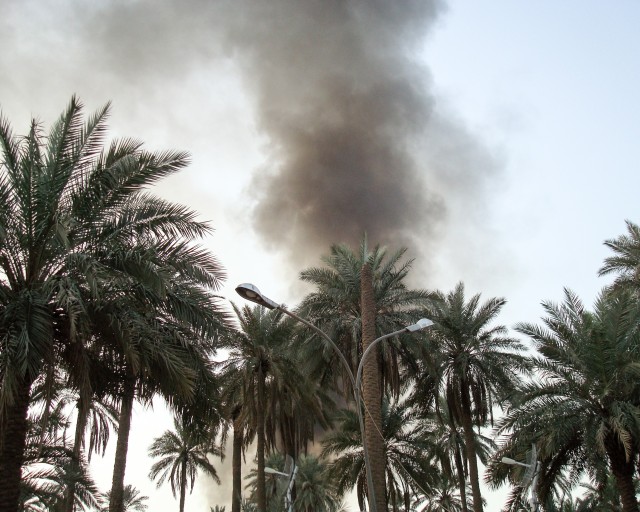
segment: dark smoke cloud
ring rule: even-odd
[[[422,239],[437,239],[446,219],[453,220],[449,207],[477,208],[486,176],[494,170],[496,164],[484,148],[462,126],[438,113],[427,70],[418,58],[428,34],[443,7],[439,1],[399,1],[278,0],[267,2],[246,2],[227,13],[224,27],[225,45],[240,64],[256,104],[259,125],[267,139],[268,164],[255,175],[253,225],[269,249],[284,250],[295,267],[316,264],[332,243],[345,242],[355,246],[366,231],[372,243],[396,247],[409,246],[412,255],[427,260]]]
[[[47,95],[60,75],[77,73],[75,90],[64,91],[54,103],[57,109],[73,92],[118,90],[115,107],[136,112],[141,105],[158,104],[156,126],[168,120],[177,134],[188,130],[188,116],[174,104],[161,109],[168,96],[185,103],[185,109],[193,109],[181,88],[184,81],[212,69],[239,71],[253,105],[258,129],[263,137],[267,164],[254,171],[249,208],[253,227],[268,249],[283,251],[295,270],[318,261],[334,242],[356,245],[365,231],[371,242],[396,247],[407,246],[418,261],[428,261],[429,249],[452,223],[480,223],[486,180],[498,168],[494,159],[473,134],[445,112],[435,96],[428,71],[420,57],[429,35],[444,9],[440,0],[193,0],[185,2],[170,0],[116,0],[109,2],[74,2],[48,10],[31,2],[26,16],[16,22],[10,8],[3,29],[8,30],[20,25],[43,34],[44,20],[50,19],[46,32],[50,56],[34,72],[34,94]],[[0,57],[0,63],[8,68],[20,59],[29,60],[28,46]],[[37,77],[49,64],[53,68],[44,81]],[[207,130],[205,125],[191,130]]]

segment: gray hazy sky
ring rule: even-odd
[[[269,2],[233,1],[65,1],[0,0],[0,108],[19,134],[25,132],[32,115],[49,127],[75,92],[86,104],[87,113],[112,100],[111,135],[139,137],[152,149],[186,149],[193,155],[190,169],[158,187],[156,192],[197,209],[217,230],[207,243],[228,270],[227,297],[238,282],[253,281],[274,299],[294,305],[304,293],[296,278],[303,267],[316,264],[332,242],[354,243],[367,230],[370,240],[394,248],[405,244],[416,261],[412,277],[414,286],[449,290],[462,279],[469,292],[509,299],[500,322],[537,321],[542,299],[561,300],[563,286],[571,287],[589,304],[605,282],[595,276],[606,251],[601,242],[624,232],[624,219],[638,219],[640,105],[639,4],[634,1],[455,1],[273,0]],[[136,411],[127,479],[152,496],[149,509],[163,511],[177,507],[166,488],[157,492],[147,478],[146,447],[170,424],[160,406],[155,413]],[[198,484],[186,504],[193,510],[228,502],[228,493]],[[108,487],[111,459],[98,465],[100,486]]]

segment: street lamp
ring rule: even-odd
[[[312,329],[326,340],[339,357],[350,379],[354,395],[361,434],[369,495],[370,508],[371,512],[377,512],[377,508],[368,451],[365,435],[365,430],[360,389],[363,368],[366,358],[377,344],[382,341],[405,332],[415,332],[433,325],[432,321],[424,318],[413,324],[404,328],[377,338],[368,346],[360,361],[355,378],[348,362],[342,352],[331,338],[323,331],[307,320],[290,311],[281,305],[263,295],[256,286],[250,283],[242,283],[235,288],[236,292],[245,299],[270,309],[277,309]]]
[[[294,463],[291,474],[284,473],[276,470],[270,467],[265,467],[264,469],[265,473],[272,474],[283,477],[289,478],[289,482],[287,486],[287,489],[285,497],[285,506],[289,512],[293,512],[293,503],[291,499],[291,496],[293,485],[298,468]]]
[[[501,462],[505,464],[521,466],[527,468],[527,470],[523,479],[522,484],[526,487],[531,480],[529,505],[532,512],[537,512],[538,508],[538,500],[536,491],[540,464],[537,460],[536,448],[535,444],[532,444],[532,450],[529,458],[531,459],[529,463],[520,462],[508,457],[502,457]]]

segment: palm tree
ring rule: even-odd
[[[62,510],[68,487],[73,484],[75,491],[72,497],[74,506],[83,510],[100,505],[101,497],[89,473],[88,466],[84,458],[77,459],[65,431],[71,426],[60,402],[51,409],[40,414],[34,414],[33,408],[29,417],[29,428],[22,475],[19,510],[47,511],[52,510]]]
[[[403,508],[409,511],[411,494],[429,494],[431,484],[435,482],[436,471],[432,461],[433,448],[432,440],[425,436],[414,410],[408,407],[405,401],[390,402],[385,398],[382,409],[382,432],[384,439],[384,462],[382,470],[385,477],[389,505],[394,512]],[[357,416],[355,411],[344,409],[338,414],[338,425],[336,429],[328,433],[322,441],[323,447],[322,456],[332,459],[328,469],[334,479],[338,494],[342,496],[355,486],[360,509],[364,511],[367,486],[361,435]]]
[[[193,488],[197,471],[203,471],[214,479],[219,485],[220,480],[215,469],[208,459],[208,455],[223,456],[220,448],[216,446],[210,432],[205,431],[176,417],[174,421],[175,431],[167,430],[159,437],[155,439],[149,449],[149,455],[154,458],[161,458],[152,467],[148,476],[153,480],[159,477],[157,484],[159,488],[167,479],[170,483],[174,498],[179,491],[180,499],[179,511],[184,512],[187,485],[190,480],[190,492]]]
[[[614,284],[617,287],[625,287],[629,286],[637,291],[640,287],[640,226],[628,220],[626,222],[628,234],[619,236],[618,238],[605,241],[605,245],[614,252],[614,256],[605,258],[604,264],[600,270],[599,275],[617,274]]]
[[[539,379],[524,386],[522,400],[499,422],[500,431],[512,434],[496,456],[510,455],[517,459],[525,443],[536,442],[541,469],[538,491],[541,502],[545,500],[557,479],[568,472],[570,483],[576,482],[582,472],[587,472],[592,481],[605,482],[609,471],[613,474],[622,503],[622,511],[638,512],[638,505],[633,480],[637,465],[640,434],[640,309],[634,293],[624,290],[614,293],[605,290],[596,300],[593,312],[586,311],[576,295],[566,289],[564,302],[560,305],[549,302],[542,303],[547,316],[543,320],[545,327],[525,323],[517,325],[517,330],[530,337],[541,356],[532,360]],[[505,469],[496,464],[491,467],[494,481],[505,478]]]
[[[463,512],[472,507],[472,503],[466,503],[467,498],[460,493],[460,488],[457,482],[442,474],[436,481],[432,487],[428,496],[422,495],[417,496],[412,502],[412,509],[421,512]]]
[[[453,417],[449,413],[445,397],[433,397],[433,389],[422,378],[416,385],[412,386],[408,400],[409,404],[414,410],[424,434],[430,438],[433,446],[433,457],[439,467],[440,476],[435,489],[437,496],[427,498],[419,502],[442,503],[447,500],[447,496],[454,498],[459,495],[459,504],[462,512],[468,512],[467,484],[468,467],[466,456],[464,433],[461,427],[455,424]],[[480,432],[474,432],[476,450],[481,461],[487,461],[490,453],[496,449],[495,443],[491,439]],[[458,488],[456,493],[450,488],[453,481],[457,481]],[[438,407],[434,404],[438,399]]]
[[[323,459],[310,455],[302,454],[296,462],[298,468],[296,474],[296,487],[297,491],[294,506],[295,512],[339,512],[343,508],[341,496],[331,481],[327,463]]]
[[[492,416],[492,407],[501,404],[517,386],[521,374],[527,370],[527,360],[516,352],[522,351],[523,347],[516,339],[506,337],[506,327],[489,325],[496,317],[506,301],[500,298],[493,298],[480,305],[480,294],[466,301],[463,286],[460,282],[453,291],[446,295],[439,292],[428,313],[435,325],[429,332],[429,338],[424,356],[431,367],[431,375],[427,376],[436,396],[443,395],[446,400],[447,412],[455,424],[463,427],[464,443],[475,512],[482,512],[483,508],[479,482],[477,459],[478,455],[474,425],[483,426]]]
[[[187,154],[170,152],[155,154],[142,151],[141,144],[130,140],[114,141],[106,151],[102,151],[108,105],[82,125],[82,105],[73,97],[68,108],[45,138],[38,123],[33,120],[28,136],[15,138],[6,119],[0,119],[0,144],[3,156],[0,166],[0,335],[2,342],[0,365],[0,511],[14,511],[18,503],[20,474],[25,448],[30,388],[44,369],[60,365],[67,372],[71,386],[87,397],[91,395],[85,344],[91,338],[93,323],[88,312],[100,310],[103,294],[108,294],[113,282],[127,281],[133,289],[146,289],[150,298],[167,294],[163,284],[174,277],[163,270],[170,267],[176,273],[214,288],[218,286],[221,276],[217,262],[190,242],[210,231],[206,224],[195,221],[194,213],[186,208],[168,203],[143,192],[146,187],[184,167],[188,161]]]
[[[148,501],[148,497],[144,495],[133,485],[128,484],[124,486],[123,499],[123,512],[143,512],[148,509],[148,505],[144,502]],[[111,492],[109,491],[106,496],[108,502],[110,502]],[[108,512],[108,505],[104,510],[104,512]]]
[[[408,288],[405,282],[411,268],[412,260],[403,260],[407,249],[401,249],[391,254],[384,248],[377,246],[370,251],[365,236],[357,253],[345,245],[332,245],[329,255],[322,257],[323,267],[313,267],[301,272],[300,279],[314,286],[315,290],[306,296],[299,308],[300,314],[310,319],[336,342],[351,365],[351,371],[355,374],[362,353],[361,292],[361,273],[365,263],[369,263],[373,279],[375,330],[377,336],[398,330],[413,323],[424,315],[425,307],[432,298],[432,294],[423,290],[413,290]],[[340,382],[345,398],[353,396],[348,376],[344,373],[335,353],[324,340],[315,336],[303,348],[310,354],[317,355],[319,349],[323,357],[310,357],[316,364],[316,371],[324,382],[331,377],[335,385]],[[390,349],[391,344],[383,345],[381,374],[384,385],[397,392],[401,385],[398,361],[398,354],[410,355],[406,343],[396,344]]]
[[[309,385],[307,377],[302,373],[300,364],[289,348],[289,344],[294,334],[294,323],[278,310],[266,310],[260,306],[252,307],[246,306],[241,309],[233,305],[240,325],[239,331],[230,333],[225,343],[230,349],[229,359],[223,364],[223,374],[233,381],[227,384],[237,390],[242,404],[241,413],[249,425],[254,425],[257,439],[257,500],[259,512],[264,512],[267,506],[264,470],[264,459],[266,451],[275,445],[275,422],[270,421],[270,432],[265,432],[266,418],[265,411],[275,411],[284,398],[288,403],[299,402],[314,402],[313,387]]]
[[[338,494],[335,485],[332,480],[326,460],[307,454],[302,454],[296,462],[297,469],[295,476],[295,482],[297,491],[293,504],[293,511],[298,512],[339,512],[342,508],[342,496]],[[267,474],[268,510],[282,510],[286,491],[289,481],[281,475],[273,474]],[[279,452],[273,452],[267,457],[265,462],[266,466],[281,472],[285,471],[284,457]],[[252,470],[248,476],[248,482],[247,487],[250,491],[250,496],[255,497],[257,485],[257,471]]]
[[[354,374],[363,353],[376,336],[398,330],[412,323],[423,315],[424,307],[430,299],[430,294],[424,291],[408,289],[404,281],[411,267],[411,261],[403,261],[405,248],[389,255],[384,248],[376,247],[370,252],[364,236],[358,255],[345,245],[335,245],[331,247],[330,255],[322,258],[325,267],[307,269],[301,273],[301,279],[314,285],[317,289],[306,297],[300,307],[301,313],[315,322],[317,326],[334,339],[351,365],[351,370]],[[371,462],[371,471],[377,505],[380,510],[386,509],[385,498],[385,477],[381,471],[383,455],[380,436],[382,391],[385,386],[397,394],[400,388],[400,378],[398,354],[409,354],[407,346],[400,344],[393,348],[388,345],[384,346],[366,362],[363,373],[363,399],[365,407],[365,437]],[[323,339],[316,339],[314,343],[308,345],[308,350],[322,351],[324,358],[315,358],[320,381],[332,379],[335,387],[340,383],[344,397],[350,396],[350,380],[345,370],[340,373],[333,373],[335,368],[341,368],[336,355]]]

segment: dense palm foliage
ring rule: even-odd
[[[295,479],[295,493],[291,493],[293,512],[341,512],[343,509],[341,497],[331,477],[330,468],[324,459],[309,455],[301,455],[296,462]],[[267,510],[281,511],[286,500],[286,495],[290,480],[285,475],[287,470],[291,476],[294,468],[285,468],[284,459],[281,454],[273,452],[266,459],[266,465],[283,474],[267,474]],[[257,483],[256,470],[249,473],[247,487],[251,497],[255,498]]]
[[[234,306],[240,326],[239,330],[230,332],[225,343],[230,350],[230,354],[222,369],[227,381],[225,386],[234,390],[236,403],[241,406],[236,420],[240,421],[240,417],[255,430],[257,439],[257,497],[259,511],[266,511],[266,495],[264,471],[264,457],[276,444],[276,436],[279,431],[286,450],[294,450],[294,457],[298,447],[305,445],[313,433],[313,420],[310,430],[292,429],[287,419],[295,418],[296,411],[303,407],[308,417],[300,421],[303,425],[315,417],[326,424],[322,411],[320,389],[302,372],[302,363],[290,347],[293,338],[295,325],[278,310],[268,311],[259,306],[239,308]],[[234,496],[240,492],[236,488]]]
[[[382,432],[384,440],[385,465],[382,469],[385,476],[388,502],[391,510],[409,510],[410,498],[415,494],[428,494],[430,488],[437,478],[433,460],[434,449],[433,440],[425,434],[419,419],[404,401],[389,401],[385,399],[382,410]],[[364,510],[367,483],[365,473],[365,464],[360,430],[357,416],[352,410],[342,410],[339,415],[336,429],[326,435],[322,442],[323,446],[323,456],[333,458],[329,468],[338,491],[341,495],[355,487],[360,507]]]
[[[543,328],[533,324],[520,324],[517,329],[531,338],[540,356],[533,359],[538,378],[524,387],[520,403],[501,420],[501,430],[514,431],[511,440],[501,451],[517,455],[530,440],[536,442],[542,467],[538,492],[543,502],[559,481],[563,472],[570,474],[570,483],[575,481],[580,472],[586,472],[593,481],[604,481],[609,470],[614,476],[624,512],[638,510],[633,481],[637,469],[640,434],[640,312],[637,300],[629,291],[603,292],[596,302],[593,312],[587,311],[573,293],[566,291],[563,304],[544,303],[546,314]]]
[[[299,275],[302,280],[314,286],[314,290],[306,296],[298,309],[304,316],[311,319],[338,344],[355,374],[362,352],[361,341],[361,272],[365,263],[369,263],[372,271],[375,309],[376,335],[393,332],[413,323],[423,316],[425,308],[432,296],[428,291],[409,289],[406,282],[413,261],[404,259],[406,249],[390,253],[384,248],[377,246],[370,250],[365,237],[357,253],[345,245],[333,245],[329,255],[322,257],[323,266],[306,269]],[[324,358],[313,358],[317,366],[315,371],[320,374],[323,382],[330,377],[339,381],[345,388],[344,397],[352,396],[349,380],[335,354],[322,338],[312,337],[312,342],[305,345],[306,350],[315,354],[320,350]],[[401,385],[398,358],[398,354],[406,353],[406,344],[395,344],[395,349],[383,346],[381,372],[383,382],[397,393]]]
[[[215,348],[206,341],[222,326],[222,316],[212,292],[224,277],[216,260],[193,242],[211,230],[187,208],[161,200],[145,192],[146,187],[186,166],[187,154],[178,152],[150,153],[143,150],[140,143],[127,139],[113,142],[103,151],[108,105],[83,123],[81,104],[74,98],[46,137],[36,120],[25,137],[15,137],[6,119],[0,119],[0,145],[3,153],[0,168],[0,384],[0,511],[14,511],[19,497],[20,471],[24,458],[28,426],[27,419],[31,388],[40,378],[48,388],[54,385],[54,376],[61,371],[68,387],[78,392],[84,405],[90,402],[93,393],[91,376],[95,360],[108,361],[114,380],[113,392],[123,405],[120,416],[130,411],[130,397],[137,378],[145,374],[150,391],[164,387],[166,394],[186,403],[192,399],[198,374],[192,367]],[[121,511],[122,484],[127,445],[124,441],[118,449],[120,478],[114,478],[113,511]],[[121,428],[121,436],[129,431]]]
[[[514,391],[521,376],[527,369],[527,359],[518,353],[525,349],[518,341],[507,336],[506,327],[490,325],[505,303],[505,299],[495,298],[482,303],[478,294],[466,300],[463,285],[459,283],[454,290],[446,295],[440,293],[430,307],[428,315],[435,323],[429,334],[429,340],[424,357],[426,368],[424,386],[433,386],[435,396],[443,396],[447,412],[453,424],[461,426],[464,434],[464,443],[475,512],[482,512],[483,508],[479,482],[479,474],[477,462],[478,452],[473,427],[485,425],[493,416],[493,407],[505,402]],[[441,402],[434,400],[436,407]]]
[[[413,323],[419,318],[431,295],[426,291],[408,289],[405,281],[411,267],[411,260],[403,260],[405,249],[389,254],[384,248],[376,247],[370,251],[365,236],[357,253],[345,245],[333,245],[329,255],[322,258],[324,266],[305,270],[301,274],[301,279],[313,285],[316,289],[306,297],[299,310],[334,340],[354,375],[366,349],[377,336],[393,332]],[[371,463],[372,488],[369,499],[374,495],[378,509],[385,510],[385,477],[380,468],[384,465],[382,441],[380,437],[382,392],[386,386],[397,395],[401,386],[399,356],[407,352],[406,344],[391,343],[376,349],[364,366],[362,393],[364,408],[365,440]],[[343,393],[344,398],[352,395],[352,383],[346,368],[340,364],[337,355],[325,340],[312,335],[312,343],[307,344],[307,350],[323,353],[323,358],[314,358],[317,366],[314,373],[321,382],[329,382]]]

